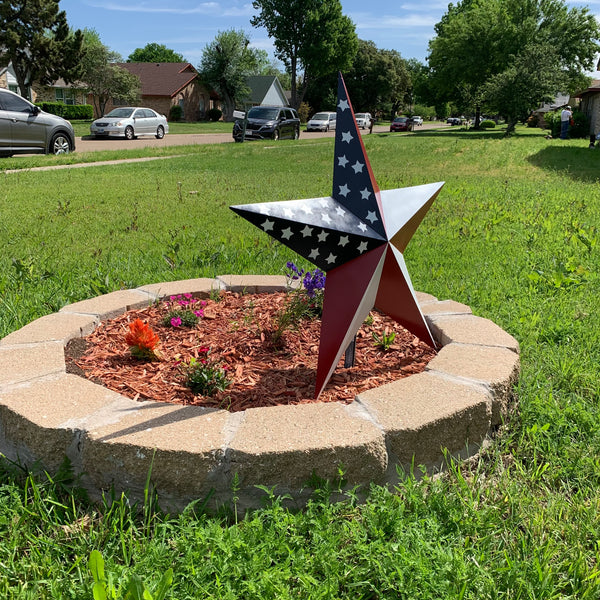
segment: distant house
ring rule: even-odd
[[[600,80],[593,80],[588,88],[576,94],[576,97],[580,99],[580,109],[590,120],[590,134],[597,135],[600,131]]]
[[[191,63],[133,63],[118,63],[118,65],[139,77],[141,85],[141,97],[140,104],[145,107],[149,107],[168,117],[172,106],[177,105],[181,107],[183,121],[196,121],[204,118],[207,110],[219,107],[219,98],[215,91],[205,89],[198,81],[198,73]],[[119,100],[115,99],[106,106],[106,112],[119,105]]]
[[[88,100],[86,91],[84,85],[80,83],[72,84],[67,84],[63,79],[59,79],[50,86],[35,86],[36,102],[61,102],[65,104],[72,105],[86,104]]]
[[[11,64],[9,62],[8,66],[0,67],[0,88],[7,89],[16,93],[21,93],[19,92],[18,83],[14,71]]]
[[[247,106],[268,105],[273,106],[289,106],[285,92],[276,76],[249,76],[246,82],[251,91],[249,96],[244,103]]]
[[[533,111],[533,114],[539,118],[538,125],[539,127],[544,128],[546,127],[546,123],[544,117],[548,112],[555,111],[562,108],[570,103],[570,97],[568,94],[558,93],[554,99],[550,102],[543,103],[539,108]]]

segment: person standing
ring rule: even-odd
[[[567,105],[561,112],[561,126],[560,139],[566,140],[568,134],[572,116],[571,106]]]

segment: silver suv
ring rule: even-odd
[[[14,154],[47,153],[58,154],[69,153],[75,149],[75,140],[73,128],[70,122],[58,116],[43,111],[17,94],[5,89],[0,89],[0,156],[10,156]]]

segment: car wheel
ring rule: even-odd
[[[294,131],[294,135],[293,139],[296,140],[298,140],[300,135],[299,128],[296,128]]]
[[[325,131],[325,132],[329,132],[329,128],[330,130],[329,126],[326,126]]]
[[[68,154],[71,149],[71,145],[68,137],[61,133],[59,133],[54,135],[51,141],[50,148],[50,152],[55,155],[64,154]]]
[[[157,129],[156,136],[157,139],[161,139],[164,138],[165,133],[164,128],[163,126],[159,126]]]
[[[129,126],[127,126],[124,133],[126,139],[129,140],[133,140],[135,136],[134,137],[134,132],[133,127]]]
[[[275,129],[273,133],[273,140],[275,141],[279,140],[280,136],[279,130],[277,129]]]

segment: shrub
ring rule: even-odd
[[[206,114],[209,121],[215,122],[221,119],[222,115],[222,111],[220,109],[214,108],[210,108]]]
[[[302,102],[299,107],[298,110],[298,114],[300,119],[302,123],[304,123],[308,121],[312,113],[312,109],[308,103],[306,102]]]
[[[497,127],[496,126],[496,124],[493,120],[489,119],[488,119],[481,121],[480,128],[485,129],[489,129]]]
[[[169,121],[177,121],[181,120],[183,113],[181,106],[177,105],[173,105],[170,109],[169,114]]]
[[[525,124],[529,127],[533,127],[533,128],[541,126],[540,125],[540,118],[539,114],[535,113],[532,113],[526,120]]]
[[[61,102],[44,102],[35,103],[41,110],[64,118],[68,120],[93,120],[93,108],[90,104],[80,105],[67,105]]]
[[[571,126],[569,132],[569,137],[574,138],[586,138],[589,136],[590,122],[588,117],[580,111],[573,111],[573,117],[574,125]],[[547,128],[550,129],[552,137],[559,137],[561,128],[560,111],[552,111],[545,114],[544,119],[546,122]]]

